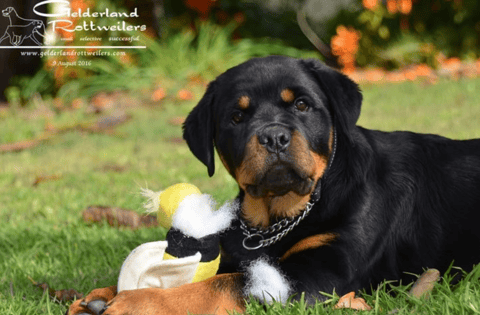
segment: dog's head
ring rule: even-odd
[[[6,9],[2,10],[2,15],[5,17],[9,17],[11,12],[15,10],[14,9],[13,7],[7,7]]]
[[[39,20],[35,20],[30,23],[34,26],[33,31],[33,32],[38,33],[38,34],[43,36],[43,34],[39,31],[43,31],[44,34],[45,30],[45,26],[43,22],[44,21]]]
[[[184,125],[184,137],[195,156],[206,165],[210,176],[214,174],[214,146],[221,160],[245,194],[243,210],[245,216],[254,225],[267,225],[272,217],[294,216],[303,209],[315,187],[325,172],[332,151],[334,130],[348,136],[358,119],[362,97],[356,84],[340,73],[315,60],[300,60],[286,57],[273,56],[253,59],[227,71],[210,84],[204,96],[187,118]]]

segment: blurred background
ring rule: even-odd
[[[135,25],[145,25],[145,31],[92,30],[66,31],[58,22],[55,29],[48,27],[48,35],[43,38],[44,44],[65,46],[64,52],[79,50],[68,48],[83,45],[97,47],[85,50],[95,52],[103,45],[145,45],[146,49],[126,50],[116,56],[80,56],[76,54],[60,56],[23,56],[18,49],[0,49],[1,68],[0,97],[3,106],[28,106],[34,97],[53,102],[57,108],[82,106],[101,92],[122,91],[141,91],[143,96],[149,94],[149,100],[155,102],[167,96],[171,81],[204,83],[226,69],[252,57],[274,54],[284,54],[296,57],[314,57],[342,70],[359,82],[394,81],[414,80],[420,77],[433,81],[439,76],[474,77],[480,72],[480,63],[476,60],[480,55],[480,2],[473,0],[231,0],[70,0],[70,12],[106,12],[137,12],[135,17],[117,19]],[[39,2],[35,0],[4,0],[4,7],[12,6],[22,18],[34,18],[33,7]],[[73,28],[86,20],[100,26],[112,23],[112,18],[98,17],[80,18],[73,15],[62,19]],[[140,36],[134,42],[111,42],[111,36]],[[37,7],[37,11],[54,12],[61,1]],[[0,33],[4,34],[9,22],[5,15],[0,20]],[[0,42],[1,46],[9,46],[8,39]]]

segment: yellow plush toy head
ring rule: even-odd
[[[160,225],[170,230],[172,223],[172,217],[179,205],[182,200],[186,197],[190,195],[195,194],[200,195],[201,191],[194,185],[187,183],[179,183],[169,187],[165,190],[161,192],[158,197],[159,201],[159,205],[157,213],[157,218]]]
[[[195,272],[191,274],[190,282],[202,281],[215,275],[219,267],[220,259],[220,242],[219,233],[229,227],[239,208],[239,202],[227,202],[216,211],[216,203],[212,196],[201,193],[197,187],[188,183],[180,183],[171,186],[164,190],[159,192],[143,189],[142,194],[149,199],[144,205],[148,212],[157,212],[158,221],[161,226],[169,230],[166,236],[167,245],[164,249],[163,261],[169,261],[168,266],[182,265],[187,261],[194,262]]]

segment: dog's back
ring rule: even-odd
[[[470,271],[473,265],[480,263],[480,231],[478,227],[480,220],[480,139],[458,141],[445,138],[440,136],[407,132],[395,132],[389,133],[359,129],[373,149],[375,157],[371,169],[369,183],[375,183],[369,188],[382,196],[381,200],[385,202],[383,210],[379,209],[376,214],[385,216],[385,222],[396,226],[388,230],[392,235],[384,234],[385,244],[384,258],[379,260],[378,270],[386,269],[385,266],[398,265],[399,270],[420,272],[419,268],[431,267],[446,271],[451,264]],[[385,270],[376,274],[380,281],[389,273]],[[385,260],[391,261],[385,265]]]

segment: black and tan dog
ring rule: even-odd
[[[421,273],[423,268],[430,267],[445,271],[451,263],[470,271],[480,258],[480,140],[454,141],[439,136],[401,132],[388,133],[356,127],[363,98],[356,84],[343,75],[314,60],[300,60],[284,57],[274,56],[251,60],[227,71],[210,84],[204,97],[187,118],[184,127],[184,137],[195,156],[207,166],[209,175],[214,173],[214,147],[226,168],[239,184],[241,209],[233,226],[222,235],[223,258],[219,274],[209,280],[172,289],[145,289],[116,293],[115,287],[94,290],[87,298],[72,305],[70,314],[149,314],[224,313],[228,310],[244,311],[244,299],[253,296],[265,302],[275,299],[283,301],[291,295],[305,292],[308,302],[323,298],[318,291],[344,293],[374,286],[386,279],[411,281],[407,273]]]

